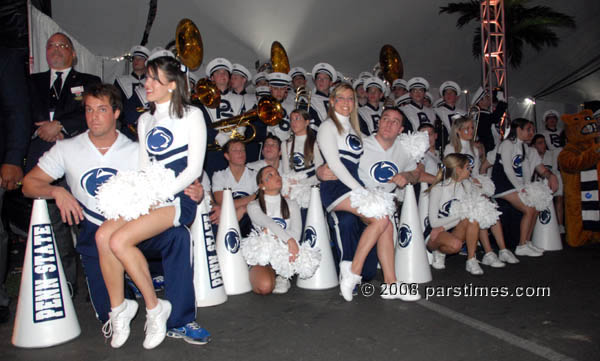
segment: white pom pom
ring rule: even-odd
[[[282,178],[282,195],[292,200],[296,201],[301,208],[308,208],[310,200],[311,191],[311,187],[317,183],[317,181],[308,179],[305,173],[299,173],[291,172],[283,175]]]
[[[494,195],[495,191],[495,185],[492,180],[488,177],[483,175],[476,175],[472,177],[475,179],[479,182],[479,185],[478,185],[474,183],[476,189],[482,194],[490,197]]]
[[[537,211],[542,211],[550,207],[553,198],[552,193],[549,187],[545,184],[541,182],[534,182],[526,185],[522,190],[518,192],[519,197],[524,204],[530,207],[534,207]]]
[[[461,201],[453,201],[450,210],[450,214],[456,215],[461,219],[469,219],[470,222],[477,221],[481,229],[486,229],[496,224],[501,214],[497,209],[497,204],[491,201],[487,198],[477,193],[467,194]]]
[[[366,217],[373,218],[382,218],[393,215],[395,211],[394,194],[374,189],[375,190],[368,190],[364,188],[358,188],[350,192],[351,206],[357,209],[357,211]]]
[[[422,159],[429,148],[429,137],[427,132],[409,132],[408,134],[404,133],[400,134],[398,141],[408,152],[409,157],[414,161],[418,162]]]
[[[98,201],[97,206],[100,213],[107,219],[115,219],[122,218],[128,221],[148,213],[151,208],[162,205],[172,199],[173,195],[168,193],[168,188],[164,184],[170,184],[176,179],[173,170],[164,168],[161,164],[155,163],[144,169],[136,171],[122,171],[110,179],[99,187],[96,197]]]
[[[270,263],[276,274],[282,276],[286,278],[291,278],[294,274],[294,268],[292,264],[289,260],[290,255],[288,245],[278,241],[279,246],[273,248]]]
[[[299,252],[293,265],[295,271],[301,279],[306,279],[312,277],[318,268],[320,264],[321,260],[321,251],[319,247],[311,248],[309,244],[305,242],[299,248]]]
[[[260,265],[264,266],[270,263],[274,242],[271,235],[258,229],[253,229],[249,235],[241,240],[240,248],[244,258],[249,265]]]

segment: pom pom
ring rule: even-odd
[[[480,184],[475,184],[477,183],[473,182],[474,185],[476,190],[477,190],[482,194],[489,197],[493,196],[495,193],[495,185],[492,180],[488,177],[483,175],[476,175],[472,177],[477,180]]]
[[[477,221],[481,229],[486,229],[496,224],[501,214],[501,212],[497,210],[498,205],[487,198],[477,193],[468,194],[461,200],[452,202],[450,210],[450,214],[456,215],[461,219],[469,219],[470,222]]]
[[[294,263],[294,267],[295,271],[301,279],[306,279],[312,277],[318,268],[320,264],[321,260],[321,251],[319,247],[311,248],[307,242],[304,242],[299,248],[299,252]]]
[[[386,216],[392,216],[395,212],[394,194],[375,189],[373,190],[368,190],[364,188],[358,188],[350,192],[351,206],[357,209],[360,214],[370,218],[383,218]]]
[[[309,180],[305,173],[300,173],[290,172],[282,176],[282,195],[292,200],[296,201],[301,208],[308,208],[310,200],[311,191],[311,187],[316,184],[317,180]]]
[[[550,207],[553,198],[552,193],[549,187],[545,184],[541,182],[535,182],[525,185],[518,193],[519,197],[524,204],[530,207],[534,207],[537,211],[542,211]]]
[[[144,214],[148,214],[150,209],[165,204],[173,198],[165,184],[170,184],[174,182],[175,176],[173,170],[164,168],[161,164],[153,163],[149,167],[136,171],[123,171],[114,176],[100,186],[97,192],[96,197],[98,201],[97,206],[100,213],[107,219],[115,219],[122,218],[128,221],[135,219]]]
[[[418,162],[422,159],[429,148],[429,138],[428,133],[424,132],[409,132],[408,134],[404,133],[400,134],[398,140],[404,148],[408,151],[408,155],[413,161]]]
[[[306,243],[300,246],[298,255],[293,263],[289,261],[290,254],[287,242],[282,242],[273,234],[265,230],[254,228],[248,237],[242,239],[241,244],[241,252],[246,261],[250,265],[271,265],[276,274],[290,279],[294,274],[298,273],[300,278],[311,278],[320,264],[321,258],[321,252],[319,248],[312,248]]]

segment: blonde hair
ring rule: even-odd
[[[473,119],[465,116],[462,116],[454,120],[451,128],[450,135],[450,142],[454,149],[455,153],[460,153],[463,151],[461,141],[459,134],[460,130],[464,126],[469,122],[474,123]],[[473,154],[475,154],[474,141],[472,138],[469,142],[470,149]]]
[[[352,91],[353,97],[353,102],[354,102],[352,111],[349,117],[350,123],[356,134],[361,139],[361,134],[358,117],[357,106],[358,103],[355,91],[349,83],[341,82],[334,87],[330,94],[329,98],[330,106],[328,111],[328,115],[333,121],[337,129],[339,134],[341,134],[343,130],[341,123],[337,118],[334,107],[335,98],[343,91],[348,90]]]
[[[429,192],[436,185],[448,179],[456,181],[458,180],[458,174],[456,170],[457,168],[461,168],[469,163],[469,159],[466,155],[459,153],[452,153],[445,156],[442,162],[442,166],[438,171],[435,180],[431,185],[425,192]]]

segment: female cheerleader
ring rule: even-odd
[[[292,200],[287,200],[281,195],[282,179],[277,170],[271,166],[264,166],[257,174],[256,179],[258,186],[257,199],[248,204],[247,211],[254,227],[266,229],[275,234],[280,241],[287,243],[290,255],[290,261],[294,260],[299,250],[299,242],[302,230],[301,226],[300,207]],[[255,265],[250,270],[250,282],[255,293],[265,295],[272,292],[277,294],[286,293],[290,287],[290,282],[287,278],[277,275],[270,265],[263,266]]]
[[[478,222],[467,219],[460,220],[458,216],[450,214],[452,201],[464,199],[465,195],[472,191],[471,183],[465,182],[470,176],[470,160],[465,154],[453,153],[447,155],[443,160],[442,168],[437,173],[436,180],[429,189],[429,219],[432,229],[431,236],[427,245],[429,249],[445,254],[453,254],[459,252],[466,240],[467,252],[466,271],[474,275],[482,275],[483,271],[479,265],[475,255],[476,246],[478,241],[480,228]]]
[[[451,128],[450,137],[450,142],[445,148],[444,154],[459,153],[466,155],[469,159],[470,165],[472,168],[472,176],[477,176],[481,174],[485,174],[486,170],[491,166],[485,157],[483,152],[484,148],[480,144],[476,145],[474,141],[474,127],[473,120],[467,117],[460,117],[455,119]],[[485,252],[482,262],[485,265],[495,268],[501,268],[505,266],[504,262],[514,264],[519,262],[512,252],[506,248],[501,222],[499,221],[490,228],[499,248],[499,257],[494,253],[490,243],[488,231],[485,229],[480,230],[480,240]],[[472,180],[476,185],[480,183],[477,180],[472,178]]]
[[[492,172],[492,179],[496,187],[496,192],[494,197],[506,200],[515,208],[523,214],[520,224],[520,239],[515,251],[515,255],[537,257],[542,256],[543,250],[534,246],[530,241],[537,215],[536,209],[524,204],[517,192],[524,192],[523,187],[530,182],[529,177],[535,170],[542,177],[548,180],[548,184],[553,193],[558,189],[558,181],[555,175],[544,166],[541,159],[536,151],[527,146],[533,137],[533,125],[528,119],[518,118],[513,120],[508,138],[501,143],[498,150]]]
[[[106,221],[96,233],[96,239],[102,272],[108,292],[112,310],[109,321],[112,328],[111,346],[120,347],[129,337],[129,323],[136,313],[138,307],[135,301],[124,299],[124,272],[126,271],[142,293],[147,308],[146,335],[143,346],[148,349],[156,347],[163,341],[166,334],[166,324],[171,312],[171,303],[157,298],[148,269],[147,261],[136,245],[171,228],[192,223],[195,216],[197,204],[184,194],[183,189],[201,175],[206,147],[206,129],[202,114],[199,109],[189,106],[189,93],[187,87],[185,74],[180,63],[167,51],[162,51],[159,56],[150,58],[147,62],[148,75],[145,87],[151,110],[139,117],[138,130],[140,141],[140,168],[147,167],[153,160],[174,171],[177,179],[171,184],[166,185],[174,196],[174,200],[166,205],[151,209],[149,213],[131,221],[122,219]]]
[[[330,106],[327,120],[321,124],[317,138],[318,145],[327,164],[338,180],[322,181],[320,189],[322,202],[327,211],[346,211],[362,218],[368,225],[361,235],[352,262],[343,260],[340,264],[340,287],[342,295],[347,302],[352,300],[354,287],[362,281],[360,274],[367,256],[371,249],[377,244],[377,254],[383,271],[385,284],[397,283],[394,268],[393,226],[388,217],[378,218],[368,218],[362,215],[351,205],[350,194],[352,190],[363,188],[358,176],[358,164],[363,151],[356,106],[357,102],[355,93],[351,85],[344,83],[339,83],[332,91],[329,98]],[[404,300],[420,300],[420,294],[412,294],[392,295],[382,294],[382,298],[400,298]],[[389,289],[384,284],[381,289]]]

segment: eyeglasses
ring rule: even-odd
[[[65,49],[70,49],[71,46],[69,44],[63,43],[49,43],[46,45],[46,49],[59,48],[64,50]]]

